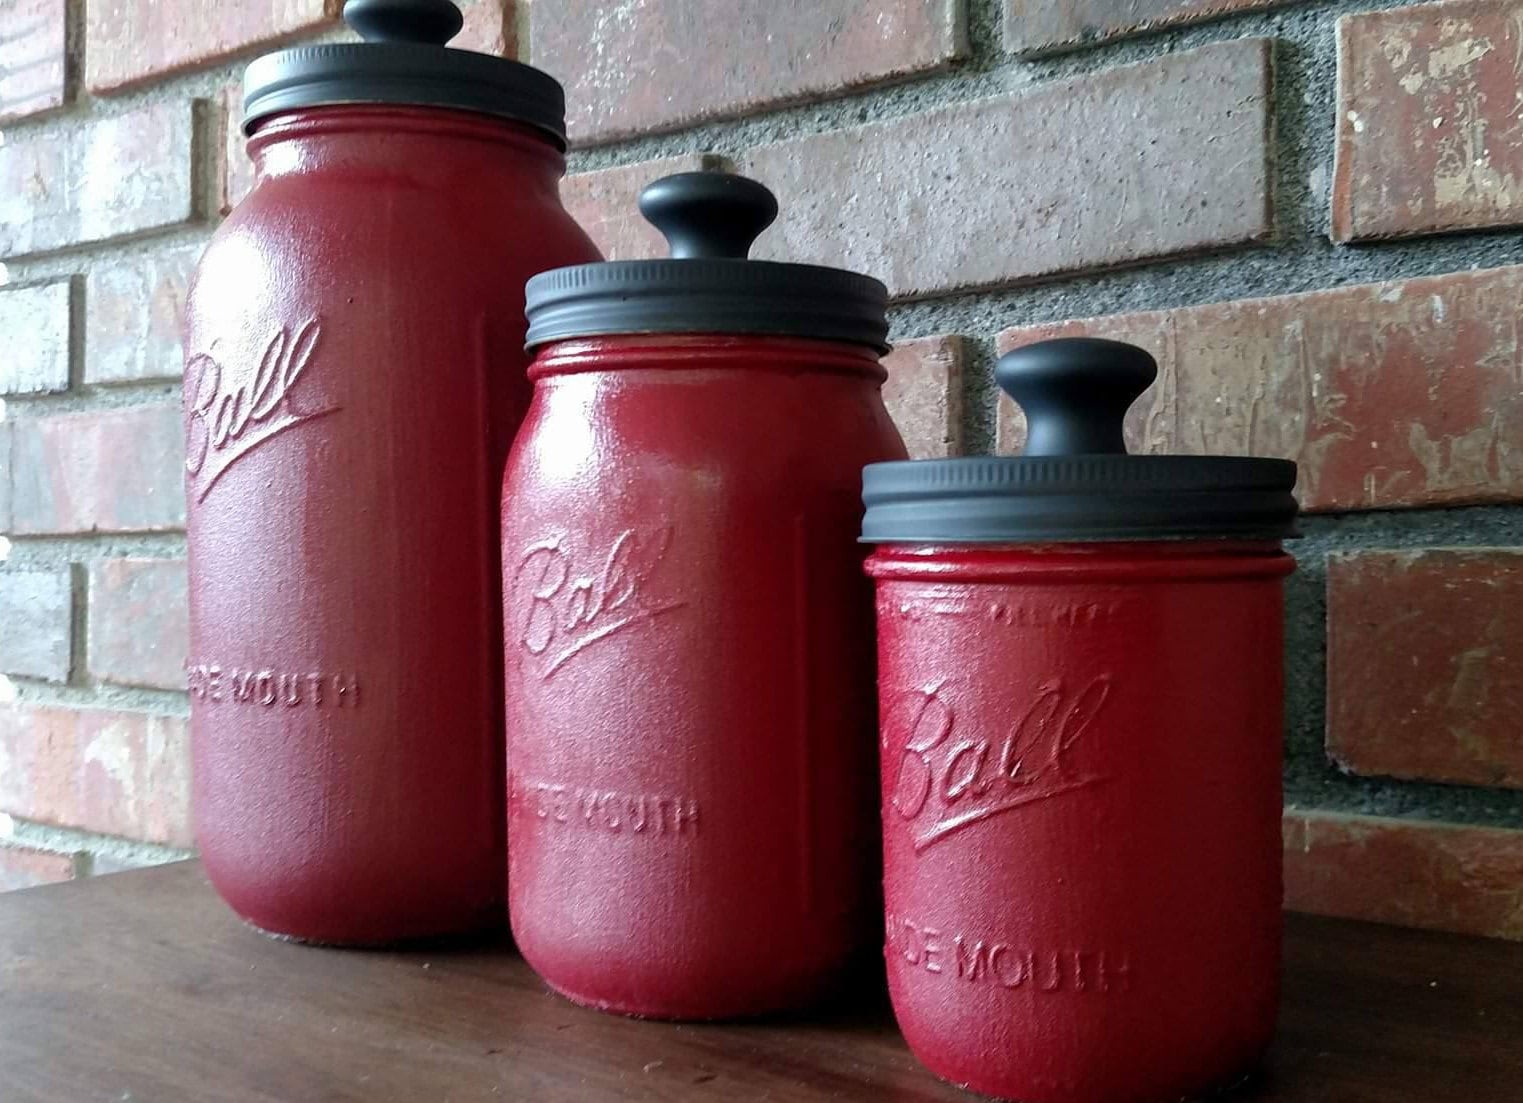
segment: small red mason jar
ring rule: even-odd
[[[1293,533],[1295,464],[1277,459],[1124,454],[1122,416],[1157,374],[1147,352],[1116,342],[1074,338],[1026,346],[1004,356],[995,376],[1028,416],[1025,455],[872,465],[864,472],[864,540],[879,546],[866,565],[877,586],[887,967],[895,1015],[914,1053],[939,1076],[986,1094],[1035,1103],[1162,1103],[1227,1084],[1249,1071],[1270,1041],[1276,1014],[1281,925],[1282,580],[1294,567],[1279,541]]]
[[[371,41],[299,47],[256,60],[246,74],[246,127],[259,181],[214,236],[199,265],[187,303],[185,388],[191,644],[188,660],[197,841],[212,883],[243,918],[268,932],[325,943],[381,943],[502,924],[505,862],[497,490],[512,435],[528,404],[522,286],[533,273],[598,255],[558,202],[563,152],[561,87],[547,75],[510,61],[442,46],[461,23],[448,0],[351,0],[344,14]]]
[[[810,1002],[875,942],[878,916],[871,592],[858,548],[860,465],[906,455],[881,399],[886,293],[881,283],[845,270],[744,260],[752,239],[776,217],[776,202],[763,186],[740,177],[698,172],[663,179],[644,190],[640,210],[668,236],[674,259],[587,265],[542,274],[527,286],[535,397],[508,464],[503,495],[511,926],[525,958],[553,987],[581,1004],[640,1016],[703,1019],[757,1014]]]

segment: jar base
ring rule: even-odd
[[[630,1000],[602,998],[577,992],[542,978],[545,984],[554,992],[580,1007],[637,1020],[698,1023],[747,1021],[792,1014],[812,1009],[825,1002],[828,987],[815,987],[804,993],[779,996],[729,1004],[687,1005],[644,1003]]]
[[[239,915],[238,920],[243,927],[273,941],[314,948],[378,952],[437,948],[452,948],[492,940],[500,936],[506,937],[506,928],[483,926],[429,935],[411,935],[374,939],[338,939],[304,936],[269,929]]]

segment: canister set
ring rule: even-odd
[[[1293,463],[1269,459],[1126,454],[1121,423],[1157,370],[1145,351],[1101,340],[1048,341],[1006,354],[995,376],[1028,417],[1023,456],[910,461],[881,400],[887,293],[876,279],[833,268],[745,259],[778,207],[759,182],[700,172],[651,182],[639,210],[670,242],[669,259],[605,263],[557,200],[565,146],[560,85],[526,65],[447,47],[461,20],[448,0],[350,0],[344,16],[366,41],[297,47],[255,61],[247,71],[245,125],[259,180],[207,247],[187,302],[185,388],[195,817],[207,875],[242,918],[269,933],[325,945],[385,945],[500,926],[505,909],[522,955],[550,986],[588,1007],[660,1019],[720,1019],[797,1009],[874,980],[861,966],[882,948],[895,1014],[915,1055],[940,1076],[980,1092],[1035,1103],[1149,1103],[1215,1089],[1251,1070],[1274,1029],[1280,934],[1281,591],[1296,514]]]

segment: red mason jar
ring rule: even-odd
[[[502,923],[505,867],[497,487],[512,435],[527,406],[522,285],[536,271],[598,255],[557,201],[563,162],[559,86],[546,75],[509,61],[440,46],[460,23],[453,4],[349,3],[345,16],[373,42],[298,48],[257,60],[247,73],[247,130],[259,182],[216,233],[201,261],[186,306],[185,375],[194,809],[199,848],[213,885],[248,923],[282,935],[328,943],[382,943]]]
[[[1269,1043],[1276,1016],[1281,920],[1282,581],[1294,565],[1278,543],[1293,532],[1295,464],[1275,459],[1124,455],[1121,417],[1157,372],[1151,356],[1127,345],[1084,339],[1030,345],[1003,357],[995,374],[1029,417],[1024,456],[878,465],[864,472],[864,538],[880,545],[866,565],[877,586],[887,970],[895,1013],[914,1053],[939,1076],[989,1095],[1038,1103],[1163,1103],[1229,1083],[1249,1070]]]
[[[860,464],[906,455],[881,399],[885,290],[876,280],[831,269],[743,260],[749,243],[777,213],[770,192],[742,177],[688,173],[647,187],[640,207],[670,238],[675,259],[582,266],[539,276],[528,288],[535,397],[504,477],[503,545],[507,668],[511,925],[524,957],[553,987],[581,1004],[642,1016],[703,1019],[756,1014],[809,1002],[874,941],[878,913],[871,596],[857,546]]]

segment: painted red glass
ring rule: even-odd
[[[810,1002],[878,937],[872,609],[858,544],[861,466],[906,455],[880,397],[883,368],[867,346],[799,338],[671,335],[571,339],[545,346],[531,369],[536,394],[505,476],[503,544],[508,703],[510,907],[514,935],[527,960],[554,988],[580,1003],[630,1014],[672,1018],[717,1018],[756,1014]]]
[[[1008,546],[881,546],[866,564],[877,585],[887,968],[896,1017],[917,1057],[942,1077],[985,1094],[1040,1103],[1161,1103],[1230,1083],[1250,1069],[1270,1041],[1276,1013],[1281,921],[1282,580],[1293,564],[1275,542],[1189,541]]]
[[[211,240],[186,303],[185,374],[194,802],[198,843],[211,882],[245,920],[270,932],[326,943],[379,943],[477,928],[501,922],[504,870],[498,477],[527,402],[523,283],[537,271],[598,256],[557,200],[564,159],[552,139],[527,126],[464,112],[400,106],[321,106],[268,117],[248,141],[259,181]]]

